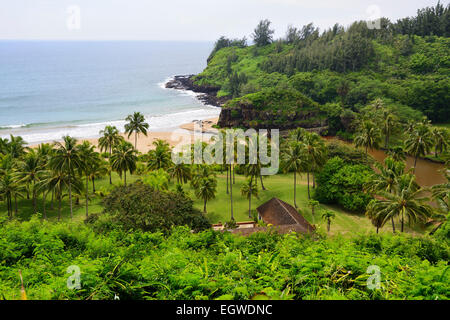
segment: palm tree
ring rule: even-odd
[[[195,165],[194,169],[192,174],[191,185],[193,188],[197,188],[201,179],[207,178],[211,175],[214,175],[214,173],[210,168],[209,166],[205,165]]]
[[[39,156],[35,150],[31,149],[23,158],[23,160],[18,163],[18,170],[17,175],[20,180],[20,183],[23,183],[27,185],[27,189],[28,191],[31,184],[32,201],[35,215],[37,211],[37,191],[36,184],[39,180],[42,172],[42,167],[41,160]]]
[[[434,128],[432,131],[432,135],[434,140],[435,150],[435,157],[438,157],[438,149],[441,154],[444,150],[445,152],[449,146],[449,140],[450,138],[447,130],[443,128]]]
[[[13,211],[12,198],[22,197],[22,188],[15,178],[13,172],[10,170],[3,170],[0,176],[0,196],[5,200],[7,208],[8,215],[9,219],[13,217]],[[17,203],[16,205],[16,212],[17,210]]]
[[[256,181],[251,180],[253,179],[248,179],[247,182],[242,185],[241,190],[241,195],[247,198],[249,202],[249,219],[251,216],[251,198],[254,197],[258,198],[258,188],[256,184]]]
[[[216,175],[211,175],[207,176],[201,176],[196,179],[195,185],[196,185],[195,189],[195,193],[196,197],[203,200],[204,202],[204,209],[203,211],[206,215],[207,211],[207,210],[206,206],[208,201],[215,198],[216,191],[217,185],[217,180],[215,176]]]
[[[429,126],[422,123],[418,123],[414,128],[414,130],[407,135],[405,142],[405,150],[409,153],[414,156],[415,160],[414,161],[414,173],[415,171],[418,157],[423,156],[429,153],[434,143],[433,141],[433,137],[430,131]]]
[[[109,164],[102,158],[100,154],[96,152],[93,157],[91,163],[89,177],[89,179],[92,183],[92,189],[94,193],[96,192],[95,181],[95,179],[100,178],[106,175],[111,173],[111,172],[108,168]]]
[[[171,178],[176,178],[178,184],[183,184],[190,180],[191,178],[191,166],[183,163],[178,163],[180,164],[173,164],[168,170],[168,172]]]
[[[400,162],[394,161],[394,159],[390,157],[386,157],[384,161],[384,166],[378,163],[374,163],[379,172],[378,173],[374,173],[364,187],[367,191],[373,194],[377,194],[378,191],[393,193],[396,189],[398,185],[398,181],[399,177],[403,175],[405,170],[405,162]]]
[[[147,155],[148,157],[148,161],[147,166],[149,170],[167,169],[171,166],[172,162],[171,155],[171,149],[168,143],[163,140],[158,140],[153,142],[155,149],[149,151]]]
[[[88,184],[92,168],[92,164],[95,160],[97,154],[94,150],[94,146],[89,143],[88,141],[84,141],[82,145],[79,146],[80,160],[80,165],[81,163],[80,169],[83,173],[85,177],[85,201],[86,215],[86,219],[88,218],[89,190]]]
[[[447,182],[438,185],[434,185],[431,190],[432,190],[432,194],[433,198],[437,201],[440,207],[444,213],[448,213],[450,209],[450,203],[449,205],[450,195],[450,169],[446,168],[445,171],[445,177],[447,180]]]
[[[102,152],[105,151],[109,151],[109,158],[111,158],[113,148],[119,144],[123,139],[123,137],[119,134],[119,130],[114,126],[106,126],[103,130],[99,131],[101,136],[98,141],[98,146]],[[110,173],[109,177],[110,181],[110,184],[112,184],[112,178]]]
[[[327,223],[327,230],[328,234],[330,232],[331,220],[335,218],[335,213],[333,211],[327,210],[322,213],[322,217]]]
[[[383,224],[389,219],[393,217],[399,216],[401,221],[401,232],[404,232],[404,221],[406,216],[410,222],[425,221],[427,217],[431,216],[432,210],[428,204],[429,198],[420,196],[424,191],[419,187],[415,181],[415,176],[410,174],[406,174],[400,177],[400,182],[396,193],[386,193],[388,192],[381,193],[383,200],[378,200],[374,205],[373,210],[377,212],[377,215],[383,217]]]
[[[127,133],[129,138],[134,131],[135,135],[135,149],[137,149],[137,138],[139,134],[140,133],[145,134],[143,135],[147,136],[147,131],[149,127],[149,123],[145,122],[145,118],[143,114],[139,112],[134,112],[133,115],[128,115],[126,119],[125,120],[129,122],[125,125],[125,133]]]
[[[355,146],[358,147],[363,146],[367,155],[368,153],[368,149],[373,149],[379,147],[379,143],[381,140],[381,132],[379,128],[372,121],[366,120],[361,124],[359,132],[355,138]]]
[[[283,151],[282,155],[283,167],[285,172],[294,171],[294,204],[297,209],[296,196],[296,175],[304,165],[305,160],[304,159],[304,152],[305,148],[303,144],[299,142],[291,142]]]
[[[80,163],[79,150],[76,145],[78,140],[69,136],[63,136],[63,142],[55,142],[56,149],[54,154],[51,160],[51,166],[54,170],[61,171],[67,174],[68,178],[68,186],[69,196],[70,210],[71,220],[73,217],[72,194],[72,187],[74,171],[75,169],[80,167]]]
[[[405,163],[395,161],[392,157],[387,157],[384,161],[384,166],[378,163],[374,163],[379,172],[378,173],[374,173],[367,183],[364,186],[365,190],[374,195],[378,195],[383,192],[394,193],[396,192],[400,181],[399,182],[400,177],[404,174],[405,170]],[[395,234],[395,230],[394,217],[391,217],[392,229]],[[368,214],[373,221],[376,217],[370,215],[370,211]]]
[[[389,141],[392,130],[395,126],[397,122],[397,118],[393,113],[386,109],[383,112],[383,133],[385,136],[385,148],[389,150]]]
[[[310,179],[309,181],[310,171],[313,171],[313,176],[317,168],[324,164],[326,161],[326,149],[325,145],[323,141],[316,133],[308,133],[304,135],[303,139],[303,143],[305,148],[306,157],[305,168],[307,172],[307,181],[308,195],[308,199],[311,199],[310,192]]]
[[[136,167],[137,157],[136,153],[137,153],[132,144],[123,140],[119,145],[114,148],[113,153],[110,160],[112,169],[118,173],[122,178],[122,173],[124,173],[124,185],[127,186],[126,179],[126,172],[129,170],[131,175],[135,171]]]
[[[384,217],[377,212],[376,207],[376,200],[372,200],[367,206],[365,215],[370,219],[372,223],[376,228],[376,233],[378,234],[379,233],[379,229],[383,227],[385,222]]]
[[[311,209],[312,216],[313,220],[313,223],[315,223],[315,208],[319,206],[319,202],[315,200],[309,200],[308,205]]]
[[[8,139],[4,138],[1,138],[0,136],[0,154],[6,155],[8,152]]]
[[[295,129],[290,131],[289,134],[289,140],[291,141],[295,141],[300,142],[304,141],[305,136],[309,133],[306,129],[299,127]]]
[[[398,146],[388,150],[387,153],[393,160],[398,162],[405,161],[406,159],[406,153],[403,148],[404,147]]]
[[[11,134],[10,136],[10,140],[7,145],[7,150],[10,155],[14,158],[18,158],[22,156],[25,152],[25,147],[26,143],[21,136],[14,136]]]
[[[241,194],[244,196],[242,188],[248,188],[248,194],[246,195],[255,195],[255,193],[257,198],[257,192],[258,194],[257,187],[257,179],[261,172],[261,168],[260,165],[256,164],[247,164],[244,169],[245,171],[245,176],[250,177],[248,183],[243,185],[241,190]],[[249,200],[249,217],[251,217],[251,196],[246,198],[250,199]],[[253,187],[255,187],[255,191],[253,191]]]

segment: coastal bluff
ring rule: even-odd
[[[266,89],[261,91],[233,99],[228,96],[224,97],[217,97],[217,93],[221,88],[210,85],[199,85],[195,81],[194,75],[181,75],[175,77],[166,83],[166,88],[181,90],[189,90],[197,93],[197,98],[205,104],[220,107],[222,108],[218,122],[218,127],[235,127],[261,129],[271,129],[276,128],[282,130],[288,130],[300,127],[313,130],[322,131],[327,129],[327,120],[325,115],[320,109],[319,104],[295,90]]]

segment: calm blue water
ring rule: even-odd
[[[206,65],[206,59],[212,48],[212,43],[138,41],[104,42],[0,41],[0,136],[4,137],[10,134],[21,135],[30,143],[59,139],[65,134],[81,137],[93,137],[107,124],[114,124],[121,128],[125,117],[134,111],[140,111],[146,115],[152,130],[162,130],[196,119],[201,119],[217,116],[219,109],[202,105],[193,94],[163,88],[163,83],[170,77],[177,74],[191,74],[201,72]]]

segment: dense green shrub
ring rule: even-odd
[[[182,193],[158,190],[148,185],[137,182],[125,187],[118,187],[108,196],[104,200],[105,212],[111,214],[113,221],[117,222],[127,229],[140,229],[146,231],[168,231],[174,226],[186,225],[196,231],[205,229],[210,227],[210,224],[204,215],[199,211],[193,208],[193,201]]]
[[[346,164],[344,160],[338,157],[335,157],[327,161],[327,162],[317,176],[317,186],[314,198],[323,203],[336,203],[348,210],[356,212],[363,212],[371,198],[369,195],[363,192],[363,186],[368,180],[373,171],[370,167],[359,164]]]

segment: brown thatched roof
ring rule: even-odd
[[[307,232],[313,231],[314,227],[293,207],[287,203],[277,198],[273,198],[257,208],[257,210],[262,219],[265,223],[274,225],[275,226],[294,225],[298,224]]]
[[[286,234],[292,232],[301,233],[306,234],[312,232],[310,231],[299,224],[293,224],[291,225],[285,225],[270,227],[260,227],[248,228],[238,229],[228,230],[232,233],[237,234],[244,236],[247,236],[254,233],[259,232],[265,232],[270,230],[281,234]]]

